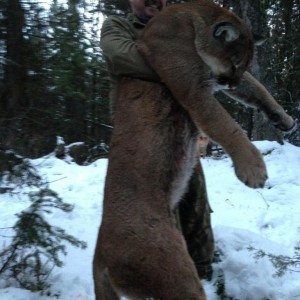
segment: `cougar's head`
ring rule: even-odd
[[[196,44],[197,50],[203,61],[207,65],[210,70],[211,77],[213,80],[213,87],[215,90],[226,89],[234,89],[239,83],[243,74],[250,64],[253,54],[253,50],[255,43],[259,44],[261,40],[256,41],[252,33],[244,23],[240,24],[226,21],[227,22],[218,22],[211,27],[208,39],[204,42]]]

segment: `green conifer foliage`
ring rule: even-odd
[[[67,213],[73,211],[73,206],[63,202],[57,193],[47,188],[45,188],[28,194],[32,204],[26,209],[17,214],[18,219],[16,223],[13,227],[14,233],[11,243],[4,248],[0,253],[0,261],[2,266],[0,269],[0,277],[8,281],[10,285],[18,285],[23,288],[33,291],[45,291],[51,286],[47,280],[54,267],[60,267],[64,264],[59,256],[66,255],[66,243],[82,249],[86,248],[86,243],[65,232],[61,227],[53,226],[46,220],[46,215],[51,213],[57,209]]]

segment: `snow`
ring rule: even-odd
[[[226,293],[230,296],[240,300],[300,300],[300,273],[288,271],[281,277],[275,276],[276,270],[267,257],[259,259],[254,257],[254,252],[249,251],[249,247],[262,250],[268,253],[294,256],[296,247],[300,247],[300,149],[288,143],[280,145],[275,142],[254,142],[263,155],[268,169],[269,178],[265,188],[255,190],[247,187],[237,180],[234,174],[231,160],[224,155],[221,159],[209,158],[202,159],[210,202],[213,210],[212,221],[217,247],[220,251],[220,261],[213,264],[214,271],[212,281],[203,282],[209,300],[217,300],[216,287],[219,276],[224,276]],[[88,243],[88,247],[83,250],[67,244],[68,256],[62,257],[65,265],[61,268],[55,268],[51,274],[52,292],[63,300],[94,300],[91,264],[96,238],[101,218],[103,191],[107,165],[107,159],[101,159],[88,166],[79,166],[69,159],[65,161],[57,159],[53,154],[31,161],[50,184],[51,188],[66,202],[74,205],[74,210],[70,213],[55,211],[46,217],[51,224],[62,227],[67,232]],[[19,194],[0,194],[0,229],[12,226],[16,220],[15,214],[29,207],[28,188],[24,188]],[[4,282],[0,280],[0,300],[48,300],[52,298],[13,287],[6,287]]]

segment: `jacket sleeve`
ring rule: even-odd
[[[159,77],[151,67],[147,63],[138,51],[135,42],[133,34],[129,29],[124,26],[123,22],[118,18],[113,17],[106,19],[102,26],[101,33],[100,47],[102,48],[104,56],[108,65],[108,68],[111,73],[118,76],[126,76],[138,78],[151,81],[160,81]]]

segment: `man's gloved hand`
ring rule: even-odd
[[[290,134],[296,130],[297,130],[298,126],[296,121],[290,116],[281,108],[281,109],[271,113],[267,113],[268,117],[275,128],[279,129],[280,130],[286,134]]]

